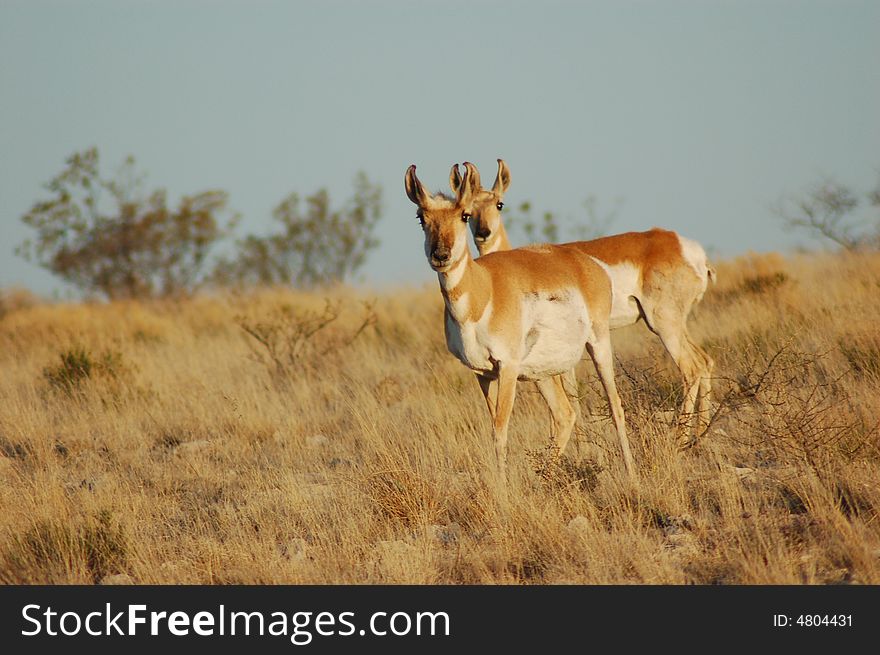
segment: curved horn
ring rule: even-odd
[[[467,172],[465,178],[469,183],[470,187],[474,193],[478,192],[482,190],[480,175],[476,166],[469,162],[464,162],[463,165],[466,169]]]

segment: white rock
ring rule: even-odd
[[[592,522],[582,515],[578,515],[571,520],[567,525],[567,531],[572,534],[583,534],[592,530],[593,526]]]
[[[315,434],[307,437],[306,436],[305,443],[307,447],[315,449],[321,448],[329,444],[329,440],[326,436],[319,434]]]
[[[178,453],[183,454],[199,452],[203,451],[210,447],[212,442],[206,439],[198,439],[196,440],[180,443],[175,450]]]
[[[307,551],[308,544],[305,539],[299,538],[294,538],[279,547],[283,556],[288,559],[295,562],[302,562],[308,560]]]

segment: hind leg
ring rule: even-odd
[[[666,320],[661,316],[655,318],[653,328],[660,338],[664,346],[678,367],[683,378],[684,396],[678,419],[678,433],[679,445],[684,448],[693,445],[694,439],[692,435],[696,404],[703,379],[707,377],[705,371],[705,361],[692,346],[683,327],[676,322]]]
[[[679,369],[683,380],[684,396],[679,415],[678,426],[679,442],[683,447],[692,446],[696,439],[692,434],[695,415],[700,434],[708,424],[710,408],[712,360],[688,335],[687,320],[693,306],[703,296],[706,283],[687,269],[677,271],[658,272],[649,276],[638,299],[644,319],[649,329],[659,336],[664,346]]]
[[[598,334],[593,342],[585,344],[595,366],[606,396],[617,433],[626,471],[631,478],[635,478],[635,468],[626,431],[625,419],[623,410],[616,386],[613,368],[613,358],[609,333],[605,330],[602,334]]]
[[[551,435],[556,444],[557,456],[562,454],[568,442],[577,419],[578,413],[571,405],[568,399],[563,375],[558,375],[536,381],[536,385],[550,409],[552,422]]]
[[[714,366],[714,361],[703,349],[698,346],[691,340],[689,335],[687,335],[688,341],[691,347],[700,358],[703,364],[696,401],[696,410],[697,421],[695,437],[698,438],[707,431],[712,412],[711,389],[711,383]]]

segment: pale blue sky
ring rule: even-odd
[[[537,208],[582,217],[582,202],[592,193],[605,208],[624,197],[615,231],[664,226],[696,238],[719,255],[789,248],[809,240],[783,232],[770,206],[826,174],[868,190],[880,166],[880,2],[709,1],[573,2],[334,2],[82,1],[0,1],[0,286],[23,284],[44,294],[62,285],[12,252],[28,231],[19,221],[70,153],[97,145],[108,173],[132,153],[150,187],[167,187],[173,198],[211,188],[228,189],[233,207],[244,214],[243,231],[267,230],[272,208],[290,191],[309,193],[325,185],[339,201],[350,194],[353,175],[361,168],[383,187],[385,215],[377,231],[383,245],[372,254],[362,274],[368,284],[419,283],[433,279],[422,252],[422,236],[402,187],[405,168],[415,162],[424,183],[444,189],[452,162],[474,161],[491,184],[497,156],[505,158],[513,172],[508,204],[530,199]]]

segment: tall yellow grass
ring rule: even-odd
[[[514,583],[880,583],[880,442],[877,426],[880,415],[880,255],[751,256],[718,265],[719,281],[695,311],[691,331],[716,360],[716,409],[710,430],[693,450],[677,452],[672,431],[681,391],[677,375],[656,338],[642,324],[614,333],[617,373],[639,470],[639,483],[629,484],[618,470],[605,408],[590,364],[579,367],[584,420],[561,463],[546,458],[549,424],[546,408],[531,385],[520,384],[511,427],[509,501],[501,505],[490,474],[493,458],[488,418],[474,377],[445,350],[440,293],[434,288],[380,293],[369,308],[349,289],[328,293],[341,316],[320,328],[325,296],[277,290],[176,302],[50,305],[7,301],[0,315],[0,580],[9,583]],[[607,447],[605,469],[590,456]]]

